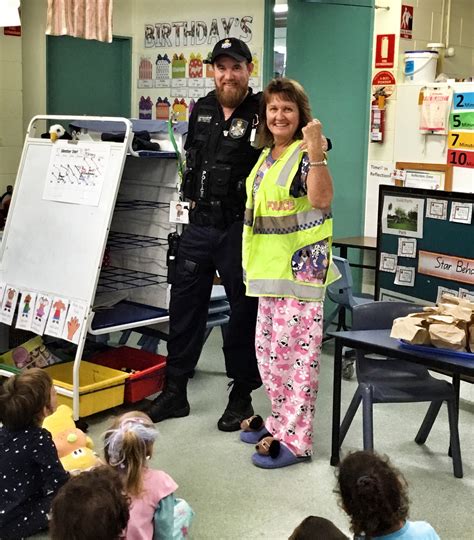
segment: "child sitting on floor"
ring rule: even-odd
[[[329,520],[318,516],[309,516],[303,520],[293,532],[288,540],[349,540],[347,536]]]
[[[74,477],[61,488],[52,503],[50,534],[51,540],[118,540],[126,528],[129,517],[129,507],[130,501],[124,492],[121,479],[117,472],[106,466],[100,466]]]
[[[131,500],[130,517],[126,533],[127,540],[175,540],[187,537],[190,523],[194,514],[191,508],[184,500],[175,498],[174,493],[178,486],[171,477],[164,472],[149,468],[147,462],[151,457],[157,433],[155,426],[147,415],[137,410],[125,414],[115,420],[112,426],[105,434],[105,446],[104,451],[106,462],[120,473],[126,490]]]
[[[56,410],[56,393],[50,376],[42,369],[33,368],[25,372],[14,376],[4,382],[0,389],[0,421],[4,424],[0,429],[0,536],[1,540],[30,536],[48,527],[48,516],[53,496],[69,477],[59,460],[56,448],[49,432],[41,427],[44,418]]]
[[[439,536],[426,521],[408,521],[409,504],[406,480],[398,470],[391,465],[387,457],[382,457],[371,451],[359,451],[350,454],[340,463],[338,473],[338,483],[341,505],[350,518],[352,531],[357,535],[365,534],[366,540],[413,540],[417,539],[432,540],[439,540]]]

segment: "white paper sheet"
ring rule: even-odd
[[[57,141],[53,146],[43,194],[43,199],[92,206],[98,206],[100,199],[109,158],[110,147],[101,143],[88,143],[70,144],[66,141]]]

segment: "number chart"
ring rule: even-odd
[[[447,163],[455,166],[474,169],[474,92],[460,92],[454,94],[453,106],[453,110],[450,116],[450,130],[448,138],[448,144]]]

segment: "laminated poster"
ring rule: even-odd
[[[403,257],[416,258],[417,239],[412,238],[408,238],[400,237],[398,240],[398,256]]]
[[[382,214],[382,233],[401,236],[406,236],[418,238],[423,238],[424,200],[420,198],[415,198],[392,196],[384,196]]]
[[[31,291],[22,291],[19,304],[16,324],[16,328],[27,330],[31,330],[31,326],[33,318],[36,299],[38,293]]]
[[[474,290],[470,290],[462,288],[460,288],[459,291],[459,298],[467,300],[471,302],[474,302]]]
[[[45,333],[46,334],[51,336],[60,338],[62,335],[64,326],[66,319],[67,309],[69,305],[69,300],[65,298],[58,297],[54,297],[52,303],[49,315],[46,326]]]
[[[450,294],[454,296],[458,297],[459,295],[457,290],[442,286],[438,286],[436,304],[440,304],[442,297],[443,294]]]
[[[19,292],[16,288],[10,285],[6,285],[4,295],[0,312],[0,321],[7,325],[11,325],[15,311],[16,306]]]
[[[451,209],[450,217],[450,221],[453,222],[465,224],[471,224],[472,216],[472,203],[456,202],[452,202]]]
[[[73,343],[78,344],[81,333],[81,330],[85,322],[87,306],[85,302],[71,301],[63,329],[62,338]]]
[[[397,269],[395,278],[394,283],[401,286],[413,287],[415,279],[415,267],[410,267],[398,266]]]
[[[34,308],[34,314],[31,325],[31,330],[37,334],[43,335],[46,325],[52,304],[52,297],[41,293],[37,294],[36,302]]]
[[[447,211],[448,201],[441,199],[434,199],[428,198],[426,208],[426,217],[431,219],[446,220],[447,218]]]
[[[395,273],[397,268],[398,261],[398,257],[394,254],[386,253],[382,252],[380,255],[380,261],[379,270],[386,272]]]

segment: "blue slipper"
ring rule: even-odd
[[[245,443],[254,444],[258,443],[262,438],[271,435],[265,427],[264,425],[260,430],[256,431],[240,431],[240,440]]]
[[[265,456],[255,453],[252,456],[252,461],[255,466],[266,469],[273,469],[280,468],[303,462],[309,461],[312,458],[309,456],[299,457],[292,453],[285,445],[281,444],[279,453],[276,458],[272,458],[269,456]]]

